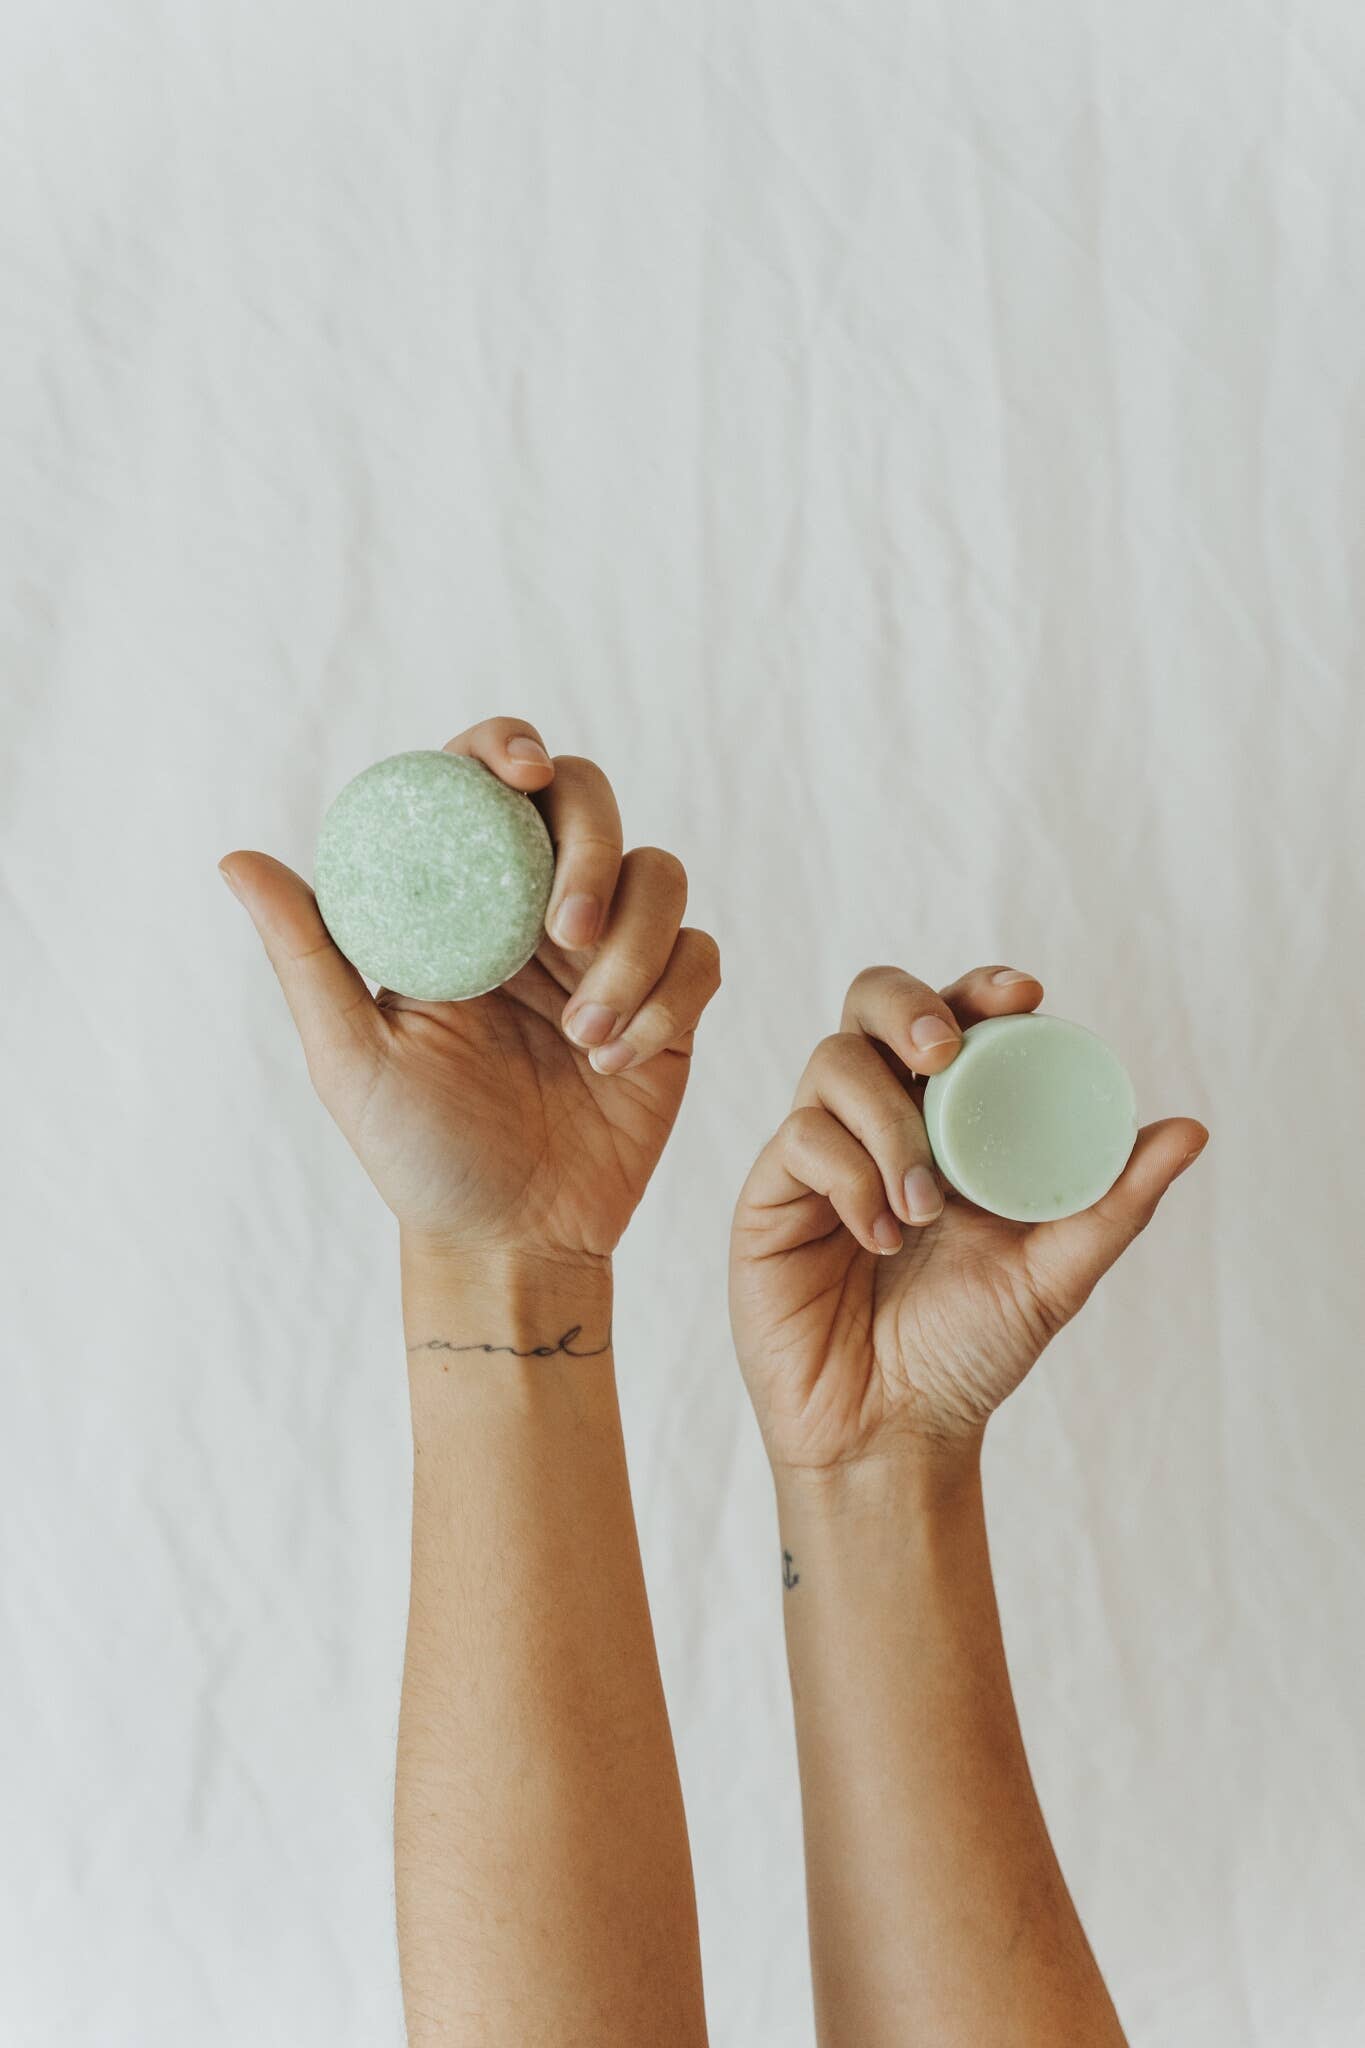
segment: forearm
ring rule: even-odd
[[[502,2044],[703,2044],[705,2037],[691,1867],[678,1779],[644,1587],[620,1429],[610,1337],[610,1267],[573,1270],[504,1261],[494,1270],[404,1253],[403,1294],[414,1438],[412,1584],[398,1746],[394,1846],[400,1957],[411,2042]]]
[[[978,1462],[971,1456],[951,1474],[908,1457],[849,1469],[831,1478],[785,1476],[778,1481],[786,1627],[802,1784],[813,1970],[821,2048],[898,2048],[921,2040],[942,2048],[1049,2048],[1072,2040],[1093,2048],[1122,2048],[1123,2036],[1057,1864],[1031,1781],[1011,1693],[990,1570]]]

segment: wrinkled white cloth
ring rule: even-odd
[[[1347,0],[757,4],[256,0],[221,9],[16,0],[0,16],[0,468],[7,1393],[1,1442],[0,2039],[22,2048],[378,2048],[401,2041],[389,1827],[407,1572],[409,1452],[392,1223],[317,1101],[265,955],[213,868],[232,847],[265,847],[305,872],[325,804],[367,762],[511,710],[614,777],[630,840],[676,847],[726,962],[678,1132],[619,1257],[618,1357],[641,1536],[691,1822],[715,2048],[812,2048],[798,1810],[771,1489],[728,1340],[723,1281],[729,1203],[859,965],[890,959],[939,984],[982,961],[1022,965],[1127,1059],[1145,1116],[1198,1115],[1213,1143],[991,1431],[986,1472],[999,1591],[1027,1745],[1062,1862],[1136,2048],[1355,2048],[1365,2036],[1362,1242],[1362,407],[1365,402],[1365,17]]]

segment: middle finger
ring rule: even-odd
[[[676,856],[656,847],[634,848],[623,857],[603,936],[563,1012],[562,1027],[573,1042],[585,1048],[603,1045],[619,1034],[659,980],[672,954],[686,902],[686,872]]]
[[[554,781],[533,797],[544,818],[555,848],[555,875],[544,924],[551,939],[565,951],[582,952],[592,945],[600,932],[617,883],[622,853],[622,826],[616,799],[608,778],[594,762],[582,757],[562,755],[554,757]]]

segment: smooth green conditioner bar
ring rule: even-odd
[[[392,756],[366,769],[343,788],[324,816],[316,845],[313,881],[320,913],[337,946],[366,977],[406,996],[429,1001],[466,1000],[496,989],[526,964],[540,942],[554,871],[553,847],[541,815],[529,798],[498,780],[480,761],[442,751],[417,750]]]
[[[986,1019],[967,1028],[955,1060],[924,1084],[923,1115],[934,1159],[948,1183],[977,1206],[1011,1220],[1035,1222],[1057,1219],[1091,1206],[1115,1183],[1131,1155],[1139,1124],[1132,1080],[1112,1050],[1097,1035],[1079,1024],[1040,1012]]]

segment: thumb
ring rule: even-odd
[[[1149,1223],[1168,1188],[1201,1151],[1210,1134],[1204,1126],[1189,1118],[1168,1118],[1142,1128],[1123,1172],[1104,1196],[1090,1208],[1034,1227],[1022,1244],[1035,1291],[1043,1303],[1067,1321],[1083,1305],[1097,1281]]]
[[[324,923],[313,891],[299,875],[271,856],[257,851],[237,851],[223,857],[218,869],[252,919],[282,989],[302,1042],[311,1075],[316,1064],[330,1057],[346,1059],[375,1046],[378,1011],[362,976],[337,948]]]

